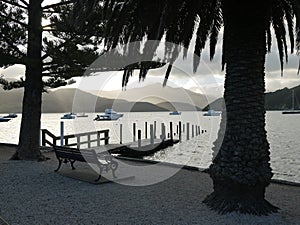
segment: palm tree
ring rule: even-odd
[[[184,47],[184,57],[190,44],[195,30],[196,40],[194,51],[195,55],[200,56],[208,39],[210,44],[210,58],[214,57],[217,40],[220,29],[224,26],[222,62],[223,69],[226,69],[225,89],[224,96],[226,107],[226,114],[222,116],[221,127],[218,139],[215,143],[215,149],[220,148],[209,169],[210,175],[213,181],[214,191],[203,201],[211,208],[221,213],[236,211],[253,214],[264,215],[275,212],[279,209],[265,200],[265,191],[271,180],[272,172],[270,165],[270,155],[265,126],[264,94],[265,90],[265,60],[266,54],[271,48],[271,28],[273,27],[277,40],[281,69],[283,69],[284,56],[287,60],[287,52],[286,29],[289,33],[292,54],[295,47],[300,52],[300,5],[299,0],[255,0],[251,1],[229,0],[160,0],[142,1],[126,0],[122,1],[114,0],[108,0],[103,2],[107,14],[106,45],[107,49],[112,49],[120,43],[126,44],[132,41],[156,40],[174,43],[174,46],[165,46],[170,65],[165,76],[168,78],[173,63],[178,56],[180,51],[176,46]],[[154,55],[157,46],[147,47],[147,41],[145,47],[147,54]],[[194,57],[194,71],[196,71],[199,64],[199,57]],[[128,72],[124,72],[124,76],[128,81]],[[294,28],[296,28],[296,41],[295,37]],[[143,72],[142,78],[148,73]]]

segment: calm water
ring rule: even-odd
[[[181,116],[171,116],[166,112],[149,113],[125,113],[124,117],[117,121],[106,121],[98,122],[92,121],[96,114],[89,114],[89,117],[77,118],[73,120],[64,120],[65,134],[69,134],[106,129],[110,129],[110,143],[119,143],[119,125],[123,123],[123,143],[132,141],[132,123],[137,123],[137,129],[141,129],[144,137],[144,130],[145,122],[152,123],[157,122],[156,134],[159,138],[161,131],[161,123],[169,124],[172,121],[174,125],[174,132],[176,132],[176,126],[179,120],[184,123],[189,122],[191,130],[192,124],[201,125],[201,129],[207,130],[207,132],[188,141],[186,139],[186,131],[183,135],[183,142],[179,144],[159,152],[147,159],[151,159],[190,165],[204,168],[208,167],[212,159],[212,153],[211,149],[213,141],[217,138],[217,131],[219,127],[220,117],[204,117],[201,112],[183,112]],[[298,151],[300,144],[300,138],[297,137],[300,133],[300,114],[296,115],[282,115],[281,112],[267,112],[267,116],[266,120],[267,124],[268,139],[271,147],[271,163],[274,174],[274,178],[300,182],[300,155]],[[0,142],[17,144],[21,118],[19,114],[18,117],[6,123],[0,123]],[[48,130],[58,136],[60,133],[60,118],[63,114],[43,114],[41,127]]]

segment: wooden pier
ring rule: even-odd
[[[106,151],[110,153],[128,157],[140,158],[151,155],[159,151],[182,141],[182,126],[186,134],[186,141],[199,135],[205,131],[201,131],[200,126],[194,125],[190,125],[190,123],[183,124],[180,122],[176,126],[176,132],[173,134],[173,122],[170,122],[169,127],[169,133],[166,134],[167,128],[163,122],[161,125],[161,133],[160,138],[157,138],[156,132],[157,128],[156,120],[153,125],[152,123],[148,129],[148,123],[145,121],[145,134],[143,135],[146,139],[142,139],[142,133],[141,129],[137,130],[136,123],[133,123],[133,141],[129,143],[123,143],[123,125],[120,123],[120,140],[119,144],[109,144],[109,129],[91,132],[87,132],[78,134],[64,135],[64,123],[61,121],[61,129],[60,136],[56,136],[46,129],[41,129],[41,148],[46,148],[50,146],[57,145],[59,140],[61,146],[68,146],[70,147],[75,146],[79,149],[93,149],[98,153]],[[190,138],[190,126],[192,129],[192,135]],[[150,133],[148,137],[147,132],[149,129]],[[179,139],[174,139],[175,137]]]

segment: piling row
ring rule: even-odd
[[[161,123],[161,135],[158,137],[162,140],[164,140],[167,138],[173,140],[175,135],[177,137],[181,143],[182,139],[182,133],[186,133],[186,140],[190,140],[192,138],[196,137],[205,132],[207,132],[205,130],[201,130],[201,126],[192,124],[191,126],[189,122],[185,124],[180,121],[179,122],[177,126],[176,124],[176,132],[173,132],[173,126],[174,128],[173,122],[169,122],[169,131],[170,132],[166,133],[166,125],[163,123]],[[156,132],[157,134],[157,123],[155,120],[154,123],[150,125],[150,143],[154,145],[154,140],[157,139]],[[138,138],[136,138],[137,131],[136,133],[137,127],[135,122],[132,126],[133,130],[132,132],[133,136],[133,142],[135,142],[141,140],[142,138],[141,130],[138,130]],[[144,132],[145,130],[144,138],[148,140],[148,122],[145,122],[145,127]],[[120,144],[122,144],[122,124],[120,124]]]
[[[166,133],[166,125],[163,123],[161,123],[161,132],[160,139],[164,141],[167,137],[172,140],[174,139],[174,136],[177,136],[180,143],[182,140],[182,133],[186,133],[186,140],[190,140],[190,138],[194,138],[194,137],[204,133],[207,130],[202,130],[200,126],[192,124],[191,127],[189,121],[185,124],[180,121],[179,122],[177,126],[176,124],[176,131],[174,134],[173,129],[173,122],[169,122],[169,133]],[[132,131],[133,136],[132,138],[133,142],[139,141],[138,142],[138,146],[140,147],[141,146],[142,134],[142,130],[139,129],[136,133],[137,127],[135,122],[132,126],[133,132]],[[153,147],[156,137],[157,123],[155,120],[154,123],[150,125],[150,143]],[[65,143],[64,142],[64,123],[65,122],[61,121],[60,128],[60,143],[62,147]],[[120,144],[124,143],[123,142],[123,124],[120,124],[120,128],[119,132],[120,136]],[[145,122],[145,139],[148,139],[148,124],[149,123]],[[191,130],[191,134],[190,136],[190,132]]]

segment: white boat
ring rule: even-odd
[[[207,116],[220,116],[221,114],[221,112],[217,112],[213,110],[208,110],[207,112],[202,115]]]
[[[75,119],[75,116],[71,113],[67,113],[69,114],[65,114],[60,118],[63,119]]]
[[[8,115],[3,117],[4,118],[16,118],[17,116],[17,114],[13,113],[9,113]]]
[[[76,117],[87,117],[89,116],[85,113],[76,113]]]
[[[10,121],[10,118],[8,118],[0,117],[0,122],[6,122]]]
[[[170,111],[169,115],[181,115],[181,112],[175,111],[171,112]]]
[[[295,110],[295,100],[298,100],[295,98],[295,94],[293,89],[292,92],[292,101],[291,99],[292,103],[292,107],[291,110],[287,111],[283,111],[282,114],[300,114],[300,110]]]
[[[117,120],[122,117],[123,117],[123,114],[118,113],[111,109],[105,109],[105,114],[103,114],[97,115],[97,116],[94,120],[98,121],[113,120]]]

